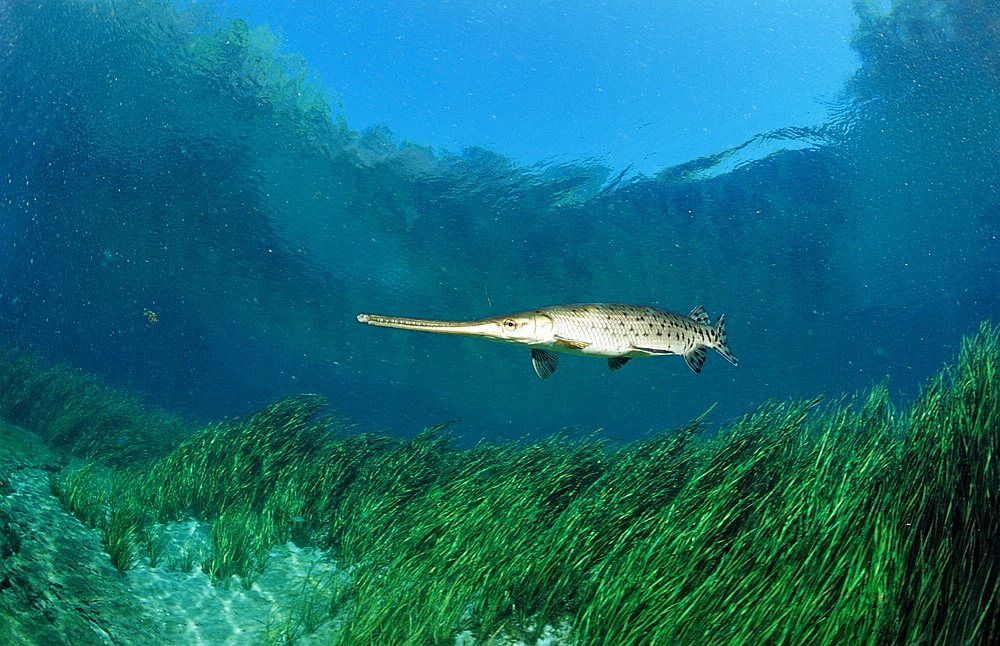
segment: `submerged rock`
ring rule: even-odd
[[[0,638],[8,643],[81,646],[119,644],[124,645],[162,643],[157,618],[135,600],[125,581],[112,565],[96,533],[65,512],[50,490],[48,472],[34,467],[22,467],[3,475],[10,486],[0,502],[0,599]]]

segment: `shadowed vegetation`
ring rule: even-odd
[[[546,625],[569,625],[578,644],[608,645],[698,643],[729,644],[986,644],[996,636],[1000,515],[995,496],[1000,484],[1000,353],[996,331],[987,325],[965,344],[956,366],[942,371],[907,411],[892,405],[886,386],[837,401],[770,402],[712,435],[703,421],[615,450],[594,439],[574,441],[562,436],[527,445],[488,445],[458,451],[442,425],[404,442],[372,435],[340,435],[342,423],[324,416],[318,396],[291,396],[236,423],[214,425],[192,436],[143,475],[88,467],[67,476],[60,490],[69,509],[102,531],[117,566],[126,569],[153,534],[145,525],[192,516],[212,523],[213,550],[202,566],[221,581],[236,573],[246,585],[261,568],[270,545],[291,539],[330,549],[351,577],[330,593],[326,612],[344,619],[333,644],[445,644],[466,630],[484,644],[494,635],[526,636]],[[313,598],[310,625],[319,625]]]
[[[165,456],[189,431],[179,416],[144,406],[136,397],[106,388],[95,379],[66,366],[45,367],[38,359],[14,349],[0,349],[0,419],[36,433],[49,445],[79,457],[92,458],[107,464],[126,465]]]

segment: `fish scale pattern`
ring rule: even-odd
[[[664,354],[685,354],[701,345],[712,347],[714,343],[712,328],[689,317],[647,306],[603,304],[580,304],[550,307],[540,311],[552,319],[557,338],[567,341],[581,340],[590,344],[585,347],[578,348],[559,346],[560,351],[575,354],[605,356],[630,356],[637,357]],[[636,348],[648,349],[653,352],[636,350]]]

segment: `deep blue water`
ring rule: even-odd
[[[766,399],[860,391],[887,378],[900,399],[912,397],[984,319],[997,317],[1000,256],[998,11],[979,1],[871,8],[852,18],[849,2],[822,2],[792,12],[789,3],[675,3],[597,4],[539,3],[544,21],[517,2],[504,9],[459,2],[447,16],[436,3],[342,4],[331,14],[304,3],[207,9],[203,5],[17,0],[0,7],[0,330],[3,340],[86,370],[200,421],[240,415],[292,392],[319,392],[359,428],[404,434],[454,418],[468,439],[548,435],[566,427],[626,439],[682,424],[713,406],[717,423],[742,414]],[[601,360],[565,356],[553,378],[536,378],[526,349],[359,325],[358,312],[429,318],[470,319],[571,302],[633,302],[685,313],[700,303],[715,320],[724,311],[736,368],[713,353],[699,376],[676,357],[636,360],[612,374]],[[402,35],[418,44],[393,49],[387,42]],[[258,26],[265,22],[285,35],[279,40]],[[601,93],[588,93],[597,78],[608,80]]]

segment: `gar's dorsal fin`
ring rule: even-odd
[[[710,325],[710,319],[706,311],[702,305],[697,305],[690,313],[688,317],[698,323],[704,325]]]

